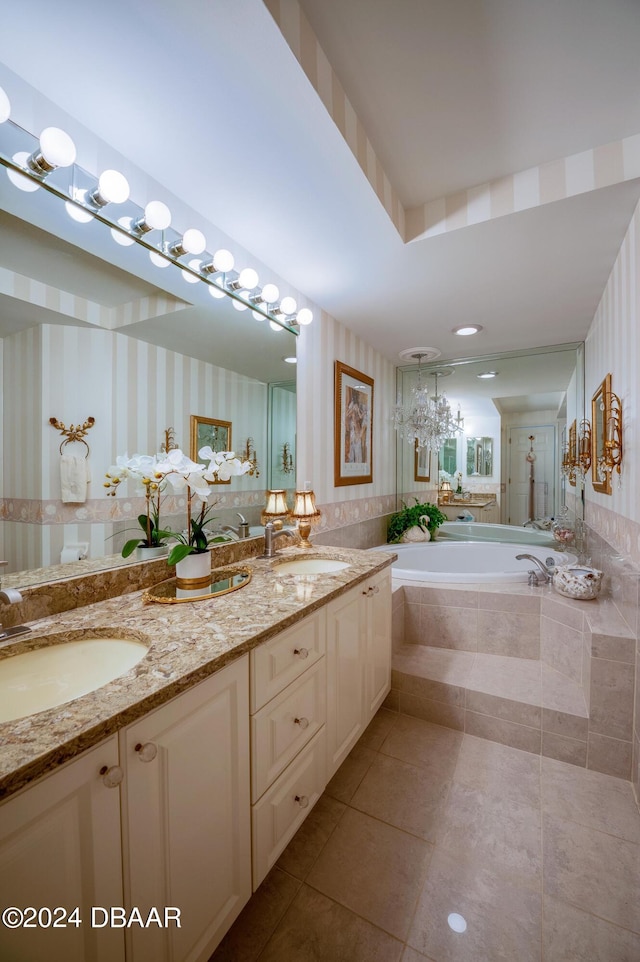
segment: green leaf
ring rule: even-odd
[[[122,557],[126,558],[130,556],[138,545],[141,544],[140,538],[139,537],[132,539],[128,540],[124,545],[121,552]]]
[[[167,561],[168,565],[174,565],[192,553],[194,553],[194,549],[190,545],[178,544],[173,546],[168,556]]]

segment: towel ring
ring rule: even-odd
[[[62,454],[63,448],[68,444],[72,442],[80,442],[86,447],[87,451],[85,459],[89,458],[90,449],[85,437],[88,432],[95,424],[95,417],[90,417],[81,425],[76,426],[72,424],[68,428],[54,417],[51,417],[48,422],[65,436],[60,444],[59,453]]]

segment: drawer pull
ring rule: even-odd
[[[309,652],[307,648],[302,647],[298,649],[299,648],[294,649],[294,655],[297,655],[304,659],[308,658]]]
[[[309,720],[305,717],[296,718],[294,720],[294,724],[299,725],[301,729],[306,729],[309,725]]]
[[[119,766],[103,766],[99,773],[102,777],[103,784],[108,788],[114,788],[120,785],[124,778],[124,770]]]
[[[309,798],[305,795],[299,796],[301,795],[296,795],[294,800],[299,804],[301,808],[306,808],[309,804]]]
[[[157,755],[157,746],[153,743],[137,743],[134,749],[141,761],[147,763],[153,761]]]

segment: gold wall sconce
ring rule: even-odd
[[[620,476],[623,457],[623,438],[622,405],[620,399],[611,389],[611,374],[607,374],[592,397],[592,442],[591,446],[592,484],[595,491],[607,494],[612,494],[611,480],[614,469]]]
[[[289,442],[284,442],[282,450],[280,471],[284,474],[289,474],[294,472],[294,467],[293,456],[291,452],[291,447]]]
[[[592,454],[592,433],[591,422],[587,419],[582,419],[578,427],[577,440],[577,461],[576,466],[583,481],[591,466]]]
[[[251,466],[247,474],[251,476],[259,477],[260,475],[253,437],[247,437],[245,444],[245,448],[240,456],[241,460],[249,462]]]
[[[294,506],[291,512],[291,518],[296,520],[298,525],[298,531],[301,539],[300,543],[300,547],[309,548],[314,547],[309,539],[312,524],[317,521],[321,514],[315,503],[315,495],[313,491],[309,490],[295,492]]]

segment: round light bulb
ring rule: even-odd
[[[310,324],[313,320],[313,315],[312,311],[308,308],[302,308],[297,315],[297,319],[298,323],[302,325],[306,325]]]
[[[186,230],[182,238],[181,245],[187,253],[194,254],[200,254],[206,249],[206,239],[204,234],[198,229],[191,228]]]
[[[276,322],[274,321],[270,321],[269,324],[272,330],[276,331],[274,332],[279,332],[283,330],[282,326]]]
[[[226,296],[224,291],[220,288],[219,288],[214,281],[212,284],[208,285],[208,291],[211,296],[216,299],[220,299]]]
[[[69,201],[65,202],[65,208],[67,213],[70,218],[79,223],[89,223],[93,218],[93,214],[87,210],[77,206]]]
[[[465,325],[453,329],[451,332],[459,336],[468,336],[476,334],[480,332],[483,328],[479,325]]]
[[[233,307],[238,311],[244,311],[248,309],[248,305],[245,304],[240,301],[233,299],[232,304],[233,302]]]
[[[126,178],[119,172],[115,170],[109,169],[102,172],[99,178],[98,185],[98,194],[105,204],[112,203],[123,203],[129,198],[130,192],[129,184]]]
[[[297,308],[297,304],[294,298],[290,296],[287,296],[282,299],[280,306],[281,312],[287,315],[291,315],[295,313]]]
[[[165,230],[171,225],[171,213],[168,207],[162,201],[151,201],[146,205],[145,210],[144,219],[147,226],[152,230]]]
[[[9,118],[11,110],[11,104],[8,96],[2,87],[0,87],[0,123],[4,123]]]
[[[267,283],[262,290],[262,300],[268,304],[272,304],[278,301],[279,297],[279,289],[275,284]]]
[[[33,192],[39,189],[39,184],[27,176],[13,169],[7,168],[7,175],[12,184],[17,188],[25,192]],[[12,158],[16,164],[22,167],[26,167],[29,155],[28,152],[21,151],[14,154]]]
[[[251,268],[245,268],[240,273],[238,279],[239,284],[243,287],[252,290],[258,286],[259,281],[259,277],[256,271]]]
[[[131,246],[135,243],[134,239],[111,227],[111,233],[113,240],[121,246]],[[129,231],[132,229],[132,217],[121,217],[117,222],[124,230]]]
[[[264,321],[265,319],[264,315],[261,314],[257,311],[253,311],[252,314],[253,318],[260,322]]]
[[[56,127],[46,127],[40,135],[40,151],[47,165],[52,168],[72,166],[76,157],[76,149],[73,140],[66,132]]]
[[[150,250],[149,254],[149,258],[152,264],[157,267],[161,268],[165,268],[170,266],[170,261],[160,254]]]
[[[282,358],[286,363],[291,364],[296,364],[297,362],[297,357],[293,356],[286,356]]]
[[[234,269],[234,257],[227,249],[220,249],[214,254],[213,261],[216,270],[222,272],[226,273]]]
[[[193,284],[199,282],[200,278],[196,275],[182,269],[181,271],[183,279],[187,282]],[[188,262],[188,266],[194,270],[198,272],[202,264],[198,259],[194,259]]]

